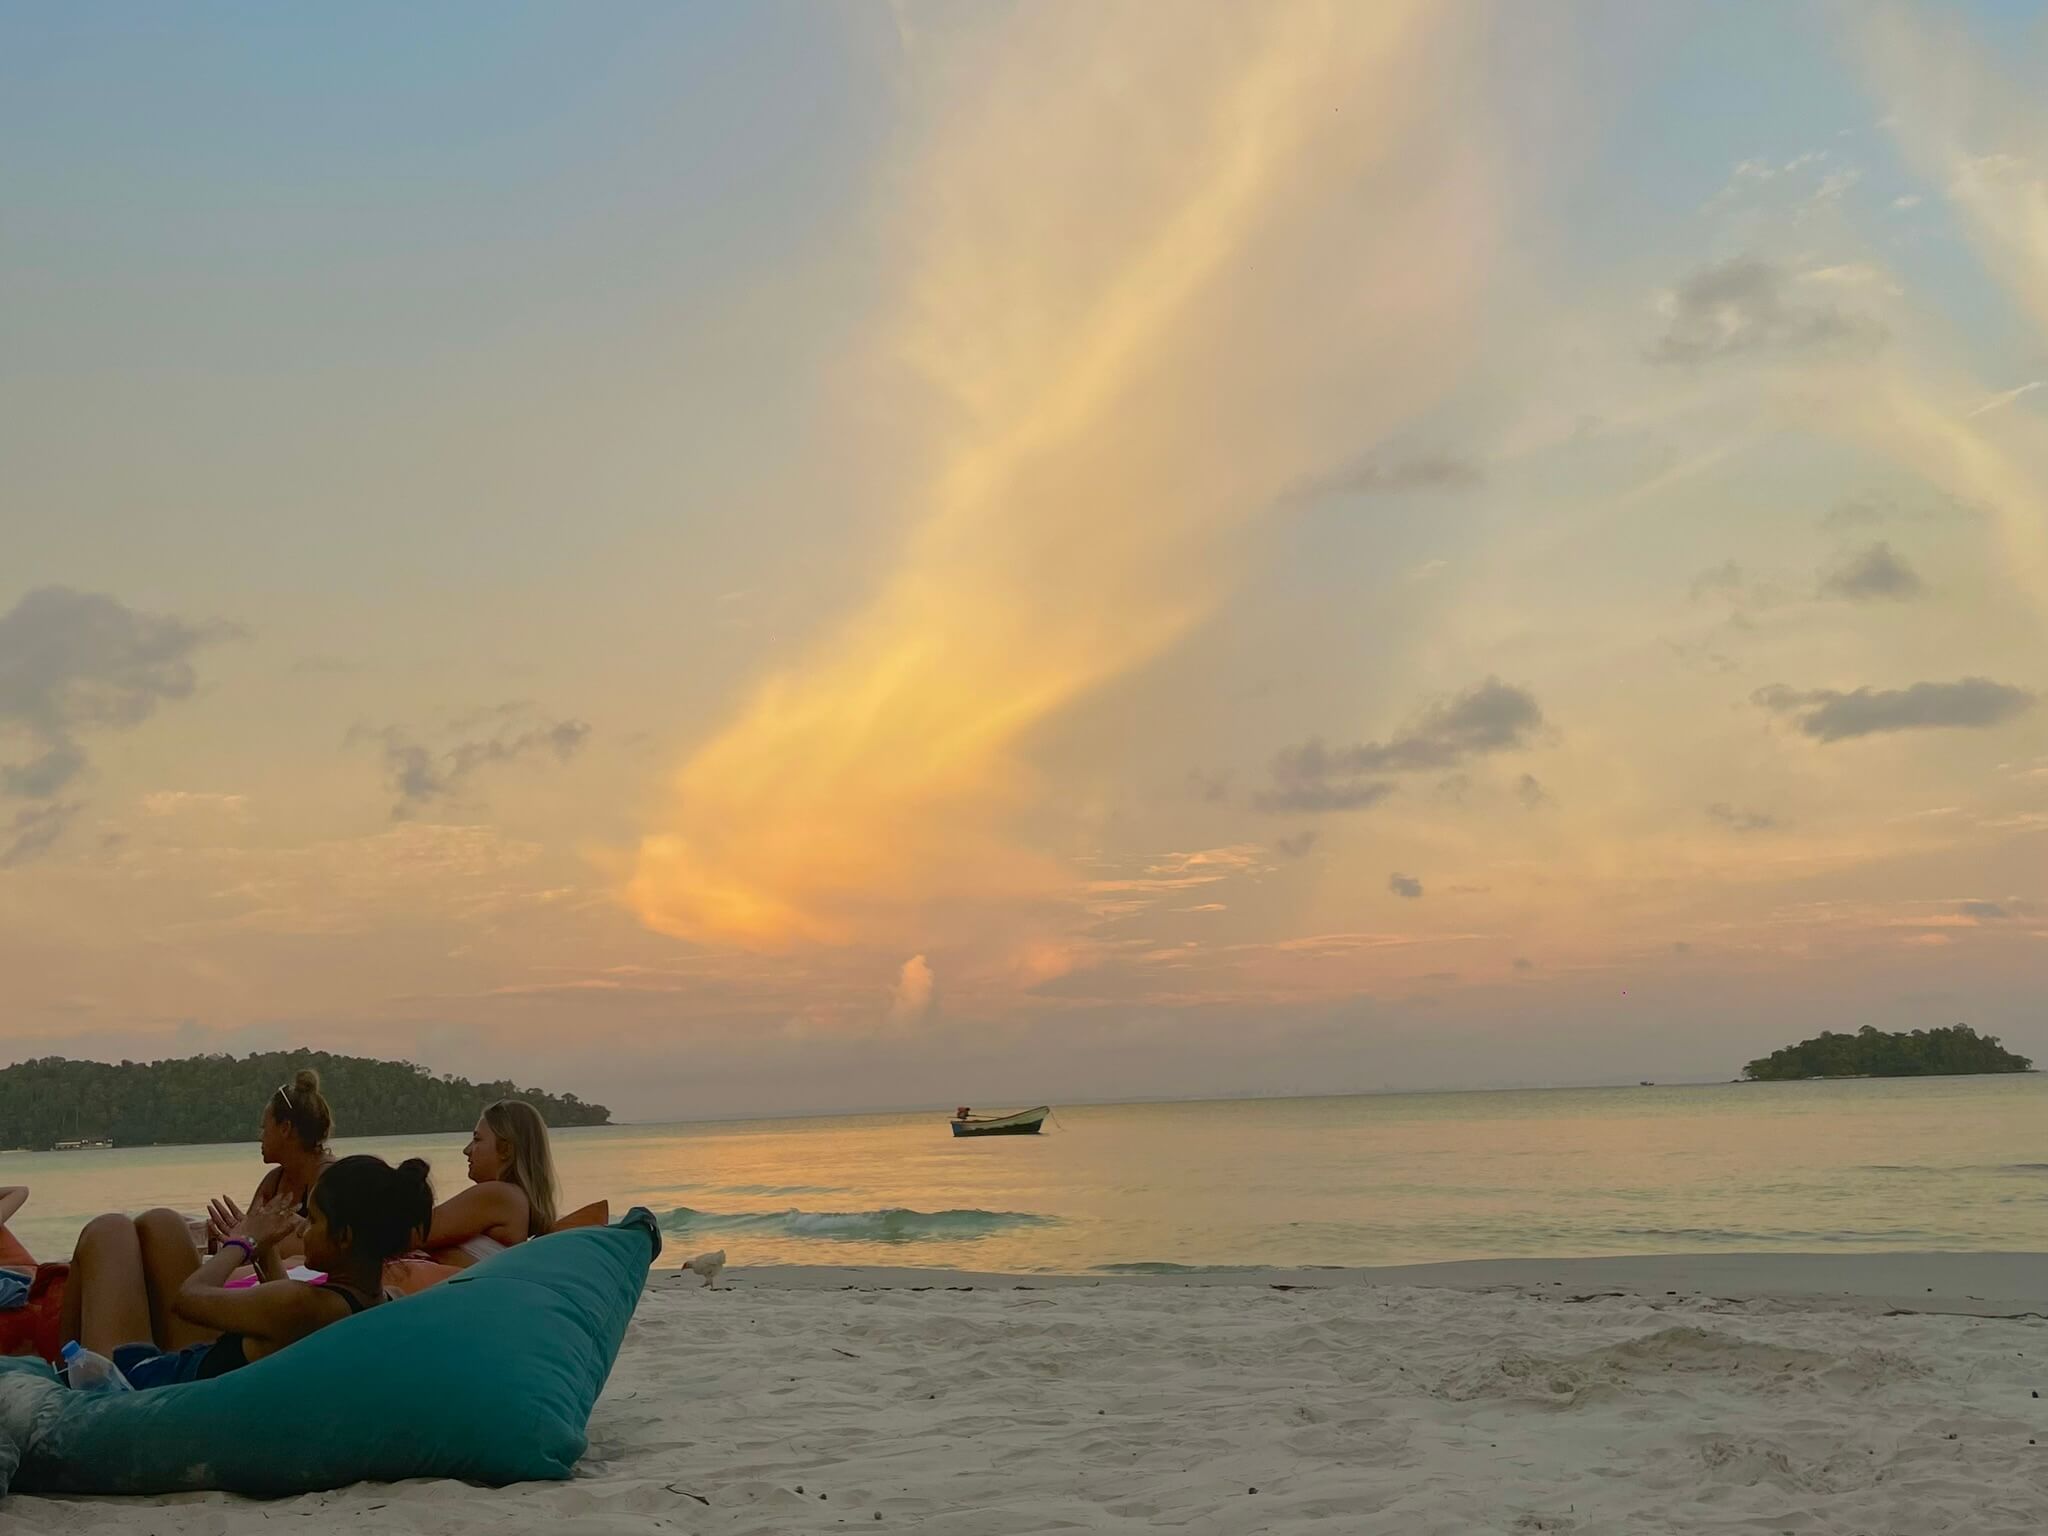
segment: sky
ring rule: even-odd
[[[2048,1056],[2048,107],[2048,20],[2037,6],[1044,4],[1021,5],[0,7],[0,1057],[138,1058],[309,1045],[580,1093],[633,1120],[1089,1099],[1714,1079],[1820,1028],[1973,1026]]]

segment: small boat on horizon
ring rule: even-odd
[[[970,1108],[963,1106],[956,1110],[950,1124],[954,1137],[1037,1134],[1050,1112],[1049,1105],[993,1116],[976,1115]]]

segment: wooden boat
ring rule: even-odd
[[[964,1106],[957,1110],[950,1124],[954,1137],[1037,1134],[1050,1112],[1050,1106],[1041,1106],[1004,1115],[988,1116],[977,1115]]]

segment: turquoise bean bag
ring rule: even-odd
[[[207,1381],[117,1395],[71,1393],[39,1362],[0,1359],[0,1491],[144,1494],[213,1489],[270,1497],[364,1482],[447,1477],[490,1486],[569,1477],[586,1447],[588,1418],[609,1374],[661,1240],[651,1215],[637,1207],[615,1226],[567,1231],[518,1246],[424,1293],[368,1310],[230,1375]]]

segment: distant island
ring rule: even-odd
[[[1746,1080],[1774,1081],[1837,1077],[1892,1077],[2031,1072],[2032,1060],[2003,1049],[1996,1037],[1982,1036],[1963,1023],[1950,1027],[1887,1034],[1867,1025],[1854,1034],[1826,1032],[1749,1063],[1743,1070]]]
[[[608,1124],[606,1107],[501,1081],[481,1083],[431,1073],[415,1064],[301,1050],[235,1056],[226,1054],[119,1064],[45,1057],[0,1069],[0,1146],[44,1150],[64,1141],[130,1146],[254,1141],[268,1097],[303,1067],[318,1070],[341,1138],[469,1131],[484,1105],[503,1097],[520,1097],[534,1104],[551,1127]]]

